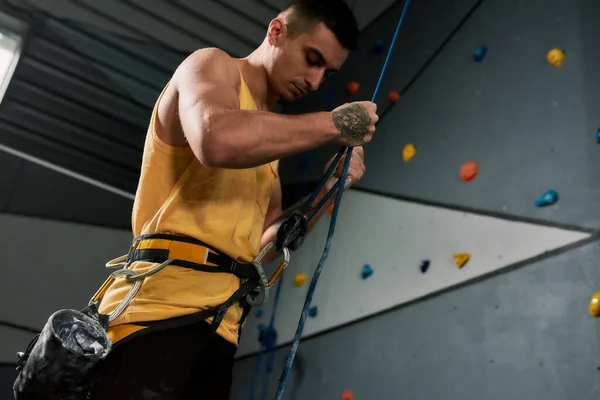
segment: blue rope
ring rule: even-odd
[[[346,181],[349,165],[353,149],[342,147],[339,151],[319,185],[312,195],[304,208],[303,213],[305,213],[323,187],[344,153],[345,151],[346,155],[341,176],[334,186],[330,190],[315,210],[319,210],[328,198],[339,188],[338,194],[335,200],[328,234],[324,250],[320,261],[314,273],[305,301],[296,332],[284,369],[280,378],[277,392],[275,396],[275,400],[281,400],[295,357],[315,290],[325,262],[328,257],[334,233],[339,208],[344,190],[344,185]],[[410,0],[406,0],[404,7],[385,61],[381,71],[377,85],[372,98],[374,103],[378,93],[385,73],[402,24],[403,23]],[[309,220],[315,215],[316,211],[310,215]]]
[[[280,296],[284,273],[286,272],[284,270],[281,275],[278,282],[269,324],[267,327],[259,326],[260,331],[259,340],[261,346],[255,363],[253,377],[250,390],[249,400],[255,400],[254,393],[255,391],[254,386],[257,379],[262,361],[262,355],[264,352],[268,352],[268,356],[266,364],[266,370],[263,382],[262,393],[260,399],[265,399],[268,382],[268,378],[273,369],[273,365],[275,345],[277,337],[277,333],[274,327],[276,310]]]

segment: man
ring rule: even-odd
[[[345,189],[360,179],[365,170],[361,145],[371,140],[377,119],[375,103],[363,102],[346,104],[334,110],[301,115],[281,115],[269,111],[276,101],[291,102],[318,88],[325,78],[339,69],[357,44],[358,28],[352,12],[342,0],[298,0],[292,2],[270,23],[263,43],[246,58],[233,58],[223,51],[215,48],[198,50],[183,61],[159,97],[152,115],[145,145],[140,179],[133,210],[132,222],[135,239],[129,256],[135,255],[129,268],[138,274],[150,272],[128,306],[116,312],[134,283],[122,277],[117,278],[104,294],[100,306],[101,314],[113,314],[108,334],[116,345],[99,369],[89,399],[229,399],[233,360],[239,339],[241,325],[249,309],[240,299],[226,303],[242,287],[237,273],[213,271],[234,264],[236,271],[251,262],[265,245],[274,241],[277,228],[286,214],[281,207],[281,187],[277,171],[278,159],[331,143],[354,147]],[[224,304],[228,305],[206,318],[200,313]],[[168,258],[179,259],[156,272],[158,265]],[[339,175],[343,164],[343,159],[328,186],[332,186]],[[281,255],[272,250],[263,261],[273,260]],[[333,200],[332,198],[311,222],[310,228]],[[215,322],[216,334],[209,334]],[[157,233],[164,236],[146,236]]]

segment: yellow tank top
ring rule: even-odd
[[[224,169],[207,167],[197,160],[189,147],[173,147],[160,140],[155,129],[157,107],[163,95],[164,89],[153,110],[145,143],[140,178],[132,213],[132,226],[134,236],[151,233],[172,233],[196,238],[241,262],[251,262],[258,254],[265,219],[278,166],[278,161],[249,169]],[[227,300],[239,286],[239,278],[232,274],[218,274],[192,270],[175,266],[170,266],[146,278],[140,290],[127,309],[113,322],[111,326],[143,321],[159,320],[193,313],[202,309],[215,306]],[[237,345],[242,308],[237,303],[229,309],[217,331],[225,339]],[[100,307],[100,313],[109,313],[116,308],[132,285],[119,277],[106,292]],[[239,99],[241,110],[256,110],[257,106],[241,74],[241,81]],[[134,271],[142,273],[152,268],[157,264],[145,262],[138,262],[131,266]]]

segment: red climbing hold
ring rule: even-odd
[[[396,103],[400,98],[400,93],[399,93],[395,91],[390,91],[388,94],[389,98],[392,103]]]
[[[347,390],[342,393],[342,400],[354,400],[353,393],[351,391]]]
[[[462,166],[460,170],[460,174],[459,174],[461,179],[466,182],[470,181],[476,177],[479,171],[479,167],[478,164],[472,161],[468,161]]]
[[[347,87],[347,92],[351,95],[353,95],[357,93],[360,87],[359,83],[355,81],[351,82],[350,82]]]

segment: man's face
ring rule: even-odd
[[[271,87],[282,101],[287,102],[295,101],[309,92],[317,90],[324,79],[339,69],[348,57],[349,51],[341,46],[333,32],[323,24],[319,24],[311,31],[293,37],[289,37],[284,25],[279,31],[276,26],[269,33],[272,46],[272,57],[269,64],[269,83]]]

